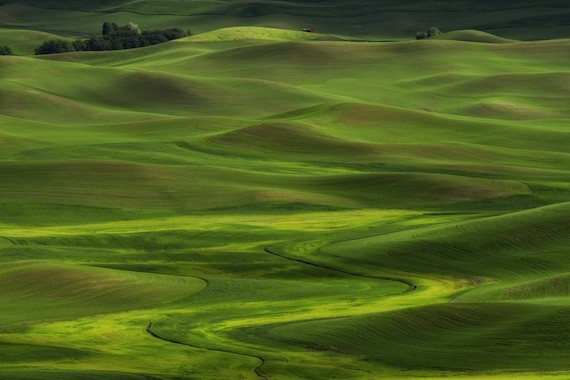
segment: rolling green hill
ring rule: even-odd
[[[0,0],[0,25],[7,25],[62,32],[96,33],[103,21],[111,20],[122,24],[132,21],[142,26],[155,27],[168,27],[177,26],[200,33],[230,26],[252,25],[300,30],[309,27],[324,33],[347,35],[376,39],[413,38],[416,31],[435,25],[443,30],[474,29],[487,31],[507,38],[530,39],[560,38],[570,36],[570,8],[566,0],[516,0],[502,1],[480,0],[476,1],[380,0],[360,0],[356,1],[338,0],[325,3],[321,2],[299,0],[287,1],[169,0],[137,1],[115,0],[111,1],[27,0]]]
[[[67,39],[66,37],[32,30],[10,29],[6,29],[0,28],[0,39],[1,43],[10,46],[16,55],[32,55],[37,47],[46,41],[57,39]]]
[[[471,30],[457,31],[437,39],[381,43],[262,27],[231,27],[141,49],[0,58],[0,379],[369,379],[388,378],[527,379],[564,379],[570,376],[569,322],[570,162],[570,67],[570,39],[522,42]],[[0,22],[71,31],[97,24],[115,12],[129,22],[134,14],[159,26],[197,19],[178,1],[177,15],[153,16],[166,10],[167,2],[27,2],[23,6],[0,2]],[[219,25],[261,7],[254,24],[266,24],[265,7],[303,13],[320,28],[337,23],[312,14],[325,5],[310,2],[260,3],[206,2],[193,3],[202,15],[224,9]],[[424,8],[422,2],[377,2],[351,22],[389,6],[402,13]],[[477,2],[479,11],[496,15],[515,3]],[[543,14],[559,12],[564,2],[543,2]],[[330,3],[330,14],[341,19],[346,3]],[[536,2],[528,1],[516,17],[536,12]],[[447,11],[461,11],[462,2],[455,2]],[[62,28],[48,16],[58,12]],[[420,23],[401,27],[402,35]],[[351,34],[347,26],[332,34]]]

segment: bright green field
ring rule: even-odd
[[[521,43],[470,30],[451,33],[436,40],[389,43],[355,42],[285,30],[246,27],[219,30],[148,48],[117,52],[77,53],[40,57],[0,57],[0,379],[431,379],[566,379],[570,377],[570,66],[570,39]]]

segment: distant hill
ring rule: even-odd
[[[475,30],[459,30],[445,33],[437,37],[437,39],[450,40],[463,41],[467,42],[490,43],[511,43],[517,41],[510,39],[502,38],[492,34]]]
[[[121,3],[133,12],[114,13],[84,0],[85,12],[12,5],[0,8],[2,22],[26,26],[0,29],[0,40],[25,50],[24,42],[55,36],[32,28],[97,32],[105,18],[123,25],[130,20],[145,28],[181,26],[194,28],[195,35],[142,48],[29,56],[0,56],[0,380],[276,379],[563,380],[570,376],[570,249],[570,107],[570,39],[504,43],[504,37],[450,26],[467,22],[470,13],[376,13],[342,16],[343,2],[304,3],[308,12],[323,8],[323,17],[285,15],[244,17],[218,15],[190,16],[153,16],[149,2]],[[434,17],[445,35],[417,41],[408,31],[425,28],[428,22],[375,23],[376,18]],[[377,39],[399,29],[407,41],[364,42],[365,37],[337,38],[350,32],[350,24],[366,21]],[[241,0],[181,0],[177,3],[232,10]],[[539,12],[531,8],[503,12],[505,17]],[[272,1],[290,12],[301,9],[301,4]],[[257,26],[280,22],[291,26],[288,30]],[[209,31],[217,24],[242,24]],[[301,27],[317,28],[318,33],[300,32]]]
[[[339,34],[370,38],[407,38],[413,36],[415,32],[434,25],[445,31],[464,29],[474,29],[486,31],[506,38],[531,39],[561,38],[570,36],[570,2],[563,0],[494,1],[490,0],[467,1],[389,0],[336,0],[325,3],[306,0],[295,0],[284,2],[247,0],[243,1],[142,0],[138,1],[116,0],[107,1],[33,0],[0,0],[0,25],[23,26],[47,31],[96,32],[101,21],[109,19],[120,23],[131,21],[150,27],[176,26],[193,29],[197,32],[204,32],[230,26],[251,25],[296,29],[311,27],[328,34]]]
[[[269,28],[255,27],[229,27],[193,36],[187,38],[188,41],[201,42],[227,41],[250,40],[288,41],[315,40],[331,39],[331,37],[329,36],[316,33],[309,33],[301,31],[295,31]]]
[[[48,40],[61,39],[62,37],[53,34],[31,30],[9,29],[0,29],[0,39],[1,43],[8,45],[14,50],[15,54],[24,55],[33,54],[36,48],[44,42]]]

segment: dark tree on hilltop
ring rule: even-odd
[[[75,47],[71,42],[63,40],[51,40],[45,42],[36,49],[35,52],[36,55],[49,54],[53,54],[71,52],[76,51]]]
[[[116,32],[119,28],[119,26],[115,23],[108,22],[104,22],[102,26],[102,35],[105,36],[111,33]]]
[[[437,27],[431,27],[427,29],[426,32],[428,38],[436,36],[443,34]]]
[[[137,24],[131,23],[121,26],[111,22],[104,22],[101,29],[102,35],[98,37],[74,41],[70,43],[66,41],[49,41],[45,43],[36,50],[36,54],[47,54],[60,53],[74,51],[100,51],[130,49],[148,46],[158,44],[185,37],[191,34],[190,31],[185,31],[178,28],[174,28],[162,30],[149,30],[141,31]]]
[[[75,50],[76,51],[83,51],[87,50],[87,40],[76,40],[72,42],[73,47]]]
[[[13,55],[13,51],[12,50],[9,46],[5,45],[0,45],[0,55]]]
[[[183,31],[182,29],[176,28],[171,28],[173,29],[168,29],[160,31],[157,31],[169,40],[173,40],[181,38],[188,36],[187,32]]]
[[[431,27],[424,31],[420,31],[416,33],[416,39],[419,39],[417,40],[438,36],[444,33],[441,31],[436,27]]]
[[[427,33],[424,31],[420,31],[416,33],[416,39],[418,40],[427,38]]]

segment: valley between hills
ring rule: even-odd
[[[313,19],[318,33],[301,32],[296,24],[256,26],[278,18],[273,11],[253,18],[250,26],[229,25],[237,3],[219,1],[220,24],[181,39],[137,49],[32,56],[33,49],[64,29],[61,38],[74,39],[85,18],[86,30],[110,17],[150,20],[156,11],[155,27],[177,26],[185,14],[169,15],[159,5],[136,1],[90,12],[62,1],[44,9],[31,0],[23,5],[0,2],[0,35],[17,53],[0,58],[0,379],[480,379],[567,379],[570,375],[570,133],[570,42],[562,25],[547,32],[557,38],[531,40],[531,29],[513,28],[503,35],[464,28],[423,40],[403,37],[406,27],[385,42],[388,24],[373,27],[358,15],[365,31],[358,35],[350,27],[335,34],[325,20]],[[304,23],[318,5],[306,1],[306,16],[293,17],[304,8],[296,3],[281,19]],[[216,17],[203,11],[197,27]],[[259,2],[273,6],[289,7],[288,3]],[[199,6],[210,9],[215,2],[202,1]],[[43,17],[61,12],[61,20]],[[344,7],[332,14],[341,20]]]

